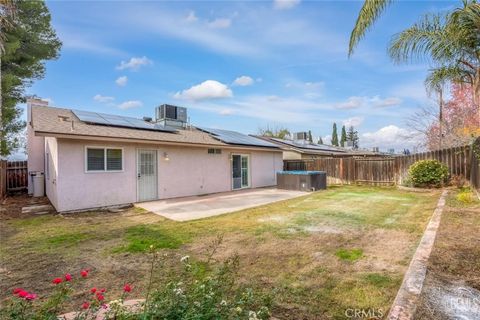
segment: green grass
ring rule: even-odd
[[[84,232],[74,232],[70,233],[67,233],[61,234],[46,238],[46,239],[45,243],[52,247],[69,247],[77,244],[80,242],[85,240],[89,238],[89,234]]]
[[[363,257],[363,250],[358,248],[352,249],[347,249],[341,248],[335,252],[335,255],[342,260],[350,261],[351,262],[355,261]]]
[[[208,250],[211,242],[219,234],[224,235],[224,242],[214,258],[216,262],[238,251],[241,269],[239,273],[241,281],[257,283],[261,290],[274,290],[276,305],[273,313],[279,318],[312,318],[341,319],[347,307],[371,307],[387,309],[393,300],[403,277],[402,271],[409,260],[438,201],[439,190],[428,193],[412,193],[387,187],[339,186],[298,198],[228,214],[189,222],[176,222],[134,207],[119,213],[91,212],[60,216],[51,215],[1,221],[2,245],[0,249],[0,257],[11,273],[7,279],[6,287],[25,285],[30,290],[42,294],[45,289],[44,275],[71,272],[83,267],[95,269],[88,281],[115,291],[116,282],[112,280],[112,274],[119,274],[122,280],[134,282],[140,299],[149,266],[150,246],[160,253],[162,267],[154,272],[168,281],[168,275],[178,270],[180,256],[190,255],[192,260],[201,261]],[[199,268],[203,274],[209,271]]]
[[[126,230],[125,239],[127,240],[127,244],[113,249],[113,253],[126,252],[136,253],[148,251],[151,246],[156,249],[176,249],[186,242],[186,238],[180,236],[174,232],[146,225],[131,226]]]

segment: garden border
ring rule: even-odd
[[[401,286],[393,303],[387,318],[389,320],[408,320],[413,319],[416,309],[419,297],[421,293],[427,270],[427,263],[431,253],[440,224],[441,218],[445,204],[448,190],[443,190],[436,207],[423,235],[419,245],[412,259],[408,269],[405,275]]]

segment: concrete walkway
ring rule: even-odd
[[[284,190],[273,188],[261,188],[259,189],[253,189],[243,190],[200,196],[188,197],[165,200],[160,200],[148,202],[136,203],[135,206],[139,207],[172,220],[181,221],[186,221],[204,218],[233,212],[263,205],[275,202],[294,198],[308,194],[307,192]]]

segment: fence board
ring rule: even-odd
[[[23,191],[27,189],[28,183],[28,176],[27,161],[8,161],[6,164],[6,191],[8,192]]]
[[[475,158],[470,146],[464,146],[437,150],[395,157],[373,158],[356,158],[352,157],[346,158],[321,158],[314,160],[284,160],[284,170],[318,170],[327,172],[327,183],[332,184],[345,184],[364,183],[376,185],[383,184],[402,184],[407,176],[409,167],[418,160],[427,160],[432,159],[437,160],[447,165],[451,176],[458,175],[470,180],[473,186],[475,182],[476,189],[480,189],[480,160]],[[476,146],[480,157],[480,137],[476,142]]]
[[[7,172],[6,167],[7,169],[7,161],[5,160],[0,160],[0,200],[1,200],[6,196],[7,192]]]

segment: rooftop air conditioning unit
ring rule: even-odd
[[[188,118],[187,117],[187,109],[183,107],[176,106],[167,104],[162,104],[156,108],[155,115],[156,122],[165,125],[165,126],[178,127],[184,128],[186,126]]]
[[[307,132],[296,132],[298,133],[294,133],[294,140],[307,140],[308,138],[308,136]]]

